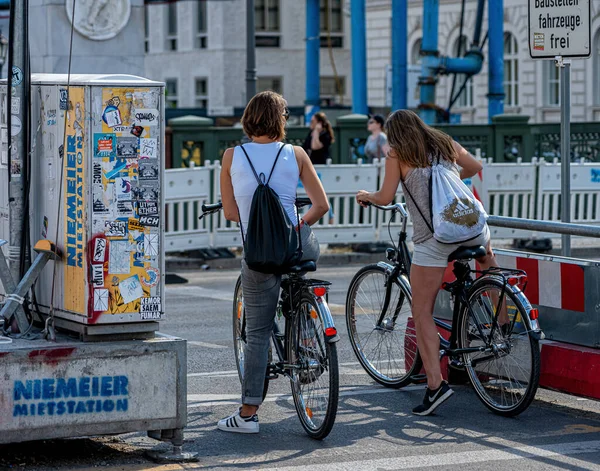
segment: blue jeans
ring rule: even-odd
[[[263,390],[268,359],[268,353],[271,333],[273,329],[281,282],[281,275],[265,274],[249,269],[244,260],[242,260],[242,284],[246,321],[246,336],[247,342],[245,350],[244,373],[242,388],[242,404],[258,406],[262,403]],[[319,243],[308,225],[304,225],[300,231],[302,239],[303,259],[317,261],[320,254]]]

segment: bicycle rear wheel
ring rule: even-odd
[[[336,344],[327,342],[323,325],[319,316],[315,296],[305,292],[302,296],[299,308],[288,321],[286,325],[286,346],[288,362],[291,366],[290,373],[292,394],[297,412],[303,427],[310,437],[317,439],[324,439],[330,432],[334,424],[337,412],[339,393],[339,374]]]
[[[418,374],[423,366],[417,347],[416,332],[411,312],[412,294],[407,280],[398,281],[390,278],[385,269],[375,264],[364,267],[358,271],[351,282],[346,301],[346,320],[350,342],[359,361],[367,373],[377,382],[387,387],[400,388],[411,383],[411,376]],[[386,312],[382,314],[386,292],[386,283],[392,283],[390,299]]]
[[[525,319],[528,314],[518,297],[509,289],[505,291],[503,304],[511,321],[504,330],[498,326],[496,314],[504,285],[500,279],[485,276],[474,283],[468,295],[469,309],[463,308],[459,319],[458,344],[460,348],[488,346],[488,351],[464,354],[463,358],[468,375],[480,400],[492,411],[502,416],[516,416],[525,410],[534,398],[539,384],[540,368],[540,349],[538,340],[532,336],[528,329],[528,323]]]
[[[241,276],[239,276],[234,289],[233,312],[233,333],[234,349],[239,380],[243,384],[244,369],[245,351],[247,343],[246,336],[246,322],[241,282]],[[263,400],[266,396],[268,391],[269,383],[268,375],[265,373],[265,378],[263,394]],[[272,358],[272,352],[270,348],[269,355],[269,362]]]

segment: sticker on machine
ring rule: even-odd
[[[148,138],[140,139],[140,159],[158,159],[158,143],[157,139]]]
[[[109,289],[94,289],[94,312],[103,312],[108,310],[109,298]]]
[[[134,113],[135,124],[146,127],[155,127],[159,125],[160,116],[157,109],[137,109]]]
[[[139,216],[158,216],[158,206],[157,202],[153,201],[141,201],[137,203],[138,212]]]
[[[162,314],[161,303],[161,299],[158,295],[154,297],[147,297],[141,298],[140,316],[142,320],[161,319]]]
[[[140,216],[139,219],[140,224],[144,226],[151,227],[158,227],[160,222],[159,217],[157,216]]]
[[[130,158],[138,156],[139,146],[139,139],[136,137],[117,137],[117,156],[120,158]]]
[[[144,161],[139,164],[139,182],[157,182],[159,177],[159,167],[158,163],[153,163],[146,161]]]
[[[99,237],[95,239],[94,247],[93,262],[104,262],[106,257],[106,253],[107,241],[103,238]]]
[[[116,135],[114,134],[94,133],[94,157],[99,158],[116,158]]]
[[[103,264],[92,264],[92,283],[94,287],[103,287],[104,285],[104,268]]]
[[[143,289],[140,283],[138,275],[134,275],[124,280],[119,283],[119,290],[125,304],[128,304],[137,300],[141,298],[144,294]]]
[[[105,221],[105,233],[107,237],[115,237],[124,238],[127,234],[127,221]]]
[[[130,257],[131,247],[129,241],[125,240],[115,240],[110,242],[109,253],[109,274],[129,274],[131,269],[130,264]]]
[[[158,269],[151,267],[147,268],[146,269],[147,275],[146,277],[142,277],[141,281],[144,286],[152,288],[157,286],[160,278],[159,271]]]

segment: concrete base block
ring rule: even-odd
[[[187,422],[187,365],[185,340],[159,334],[155,339],[86,343],[60,336],[56,342],[15,340],[10,344],[0,344],[0,377],[4,378],[0,385],[0,443],[11,443],[36,440],[145,431],[161,431],[161,437],[177,446],[182,446],[183,430]]]

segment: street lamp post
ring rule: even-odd
[[[8,50],[8,39],[2,35],[2,31],[0,29],[0,78],[2,78],[3,67],[6,61]]]

